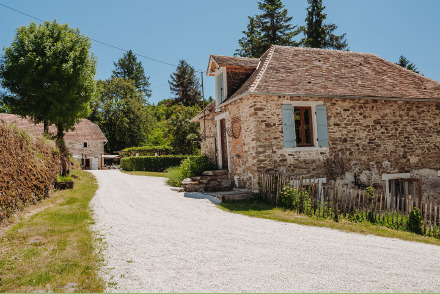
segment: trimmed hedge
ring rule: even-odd
[[[120,153],[122,157],[126,157],[135,156],[137,152],[140,156],[154,156],[156,152],[160,156],[164,155],[168,155],[173,152],[173,148],[169,146],[142,146],[140,147],[133,147],[127,148],[121,151]]]
[[[121,169],[129,171],[146,171],[163,172],[168,168],[174,166],[179,166],[184,159],[188,158],[188,155],[168,155],[164,156],[151,156],[127,157],[121,159]]]
[[[210,159],[207,155],[203,155],[199,156],[191,156],[186,159],[181,163],[180,167],[183,178],[188,178],[202,175],[202,172],[208,170],[212,170],[214,167]]]

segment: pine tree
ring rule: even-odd
[[[180,103],[186,106],[191,106],[195,105],[200,104],[201,98],[200,84],[199,80],[196,76],[195,69],[191,66],[184,60],[180,60],[178,66],[176,70],[170,77],[169,83],[170,87],[170,91],[175,95],[174,99],[174,103]]]
[[[123,57],[119,59],[116,63],[114,61],[115,70],[112,71],[112,78],[123,78],[132,80],[135,87],[139,90],[143,92],[146,97],[151,97],[151,92],[149,78],[145,76],[144,69],[141,62],[137,60],[136,55],[130,49],[128,52],[124,53]]]
[[[247,31],[241,31],[245,36],[239,40],[240,49],[237,49],[234,55],[236,56],[256,58],[261,56],[260,51],[260,44],[259,44],[261,37],[261,33],[258,27],[255,17],[248,16],[249,22],[247,27]]]
[[[309,5],[310,5],[307,9],[306,26],[301,27],[301,32],[302,30],[305,36],[301,42],[302,45],[306,47],[330,49],[344,50],[348,50],[348,45],[345,36],[346,34],[339,35],[335,35],[333,32],[339,27],[334,24],[324,24],[324,20],[326,19],[327,15],[323,11],[325,8],[322,3],[322,0],[308,0]]]
[[[398,62],[396,64],[413,71],[417,73],[419,73],[419,71],[417,69],[415,64],[411,62],[405,57],[402,55],[401,55]]]
[[[281,0],[264,0],[258,3],[259,8],[263,13],[249,18],[249,23],[247,27],[248,31],[243,31],[244,37],[239,40],[239,44],[241,48],[236,50],[236,55],[244,57],[260,57],[271,45],[298,46],[299,44],[292,39],[300,32],[292,23],[292,17],[287,16],[288,11],[284,6]]]

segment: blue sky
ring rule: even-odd
[[[205,72],[210,54],[232,55],[238,47],[238,41],[247,25],[247,16],[258,14],[257,0],[190,0],[184,1],[158,0],[127,0],[123,1],[105,0],[79,0],[71,1],[49,0],[0,0],[1,3],[44,20],[57,20],[61,23],[67,23],[72,27],[80,29],[83,34],[97,40],[172,64],[177,64],[180,59],[184,59],[197,69]],[[436,0],[330,0],[324,0],[327,23],[334,23],[339,26],[337,33],[346,33],[351,51],[373,53],[396,63],[401,53],[416,64],[421,73],[430,78],[440,81],[440,40],[439,36],[440,20],[440,1]],[[174,67],[138,57],[151,81],[153,94],[149,101],[156,104],[160,100],[171,97],[168,85],[169,76],[174,71]],[[0,6],[0,49],[9,46],[14,37],[16,28],[31,23],[32,19]],[[114,61],[123,56],[123,52],[94,42],[92,50],[98,59],[96,79],[105,79],[110,77]],[[283,0],[295,25],[303,25],[306,14],[307,0]],[[205,76],[205,96],[214,96],[214,80]]]

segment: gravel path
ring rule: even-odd
[[[440,292],[440,247],[431,245],[373,236],[367,236],[248,217],[222,211],[207,199],[187,198],[181,193],[171,191],[163,178],[128,175],[115,170],[102,171],[90,171],[98,178],[99,188],[92,201],[96,222],[95,228],[102,236],[107,245],[104,254],[107,264],[102,274],[105,279],[110,282],[108,292]]]

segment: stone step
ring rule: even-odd
[[[202,172],[202,175],[205,176],[227,176],[229,175],[229,171],[225,169],[223,170],[216,170],[206,171]]]

